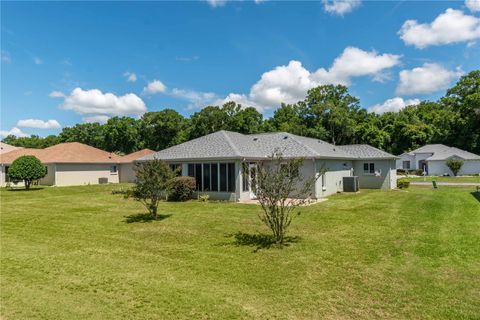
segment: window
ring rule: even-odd
[[[410,169],[410,161],[403,161],[403,165],[402,163],[403,169]]]
[[[228,174],[227,179],[228,187],[227,191],[230,192],[235,192],[235,164],[233,163],[228,163]]]
[[[326,175],[324,174],[323,173],[321,177],[322,179],[322,190],[326,190]]]
[[[204,164],[203,165],[203,190],[205,191],[209,191],[211,190],[210,181],[210,164],[208,163]]]
[[[110,173],[117,173],[117,166],[115,165],[111,166],[110,167]]]
[[[45,166],[45,174],[48,175],[48,166]]]
[[[10,179],[8,175],[9,166],[5,166],[5,182],[10,182]]]
[[[222,192],[226,192],[227,190],[227,164],[225,163],[220,163],[220,191]]]
[[[364,174],[374,174],[375,172],[375,167],[374,163],[364,163]]]
[[[216,163],[212,163],[210,169],[210,175],[211,187],[211,191],[213,191],[217,192],[218,190],[218,164]]]

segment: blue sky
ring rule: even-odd
[[[478,0],[425,2],[363,1],[358,0],[325,2],[217,1],[191,2],[39,2],[1,2],[1,134],[36,134],[43,136],[58,132],[64,127],[87,121],[104,121],[109,117],[117,115],[141,116],[144,112],[172,108],[187,116],[207,105],[232,100],[257,107],[267,118],[283,102],[293,102],[303,98],[307,89],[316,85],[339,82],[348,86],[351,93],[360,98],[362,106],[373,112],[397,111],[407,104],[414,104],[425,99],[436,99],[463,74],[480,67],[480,4]]]

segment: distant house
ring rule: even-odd
[[[145,156],[155,153],[155,151],[148,149],[144,149],[121,157],[120,162],[120,182],[134,182],[136,179],[136,175],[134,169],[134,161]]]
[[[3,142],[0,142],[0,154],[6,153],[14,150],[21,149],[21,148],[10,145]]]
[[[367,145],[336,146],[318,139],[303,137],[283,132],[246,135],[234,132],[224,131],[220,131],[174,146],[139,159],[138,161],[147,161],[156,158],[164,160],[174,168],[181,167],[182,176],[191,176],[196,178],[198,191],[208,193],[212,199],[241,200],[255,197],[251,185],[252,177],[247,175],[247,167],[254,169],[258,162],[267,161],[275,150],[279,150],[284,158],[301,158],[305,160],[301,170],[301,174],[307,177],[318,176],[323,168],[327,169],[325,173],[318,178],[312,191],[313,197],[320,198],[343,190],[343,177],[355,175],[359,177],[360,188],[375,188],[392,189],[396,187],[395,156]]]
[[[443,175],[445,174],[454,175],[445,163],[450,159],[458,159],[464,161],[464,163],[458,175],[474,175],[480,173],[480,156],[454,147],[449,147],[442,144],[430,144],[400,155],[396,165],[397,169],[414,170],[420,169],[424,171],[429,175]]]
[[[7,173],[9,167],[14,160],[23,155],[32,155],[38,158],[47,168],[47,175],[38,182],[43,185],[52,185],[61,186],[80,185],[104,183],[110,183],[127,182],[131,180],[130,174],[125,174],[125,180],[120,171],[128,172],[133,165],[133,161],[136,155],[121,156],[111,153],[77,142],[70,142],[58,144],[44,149],[20,148],[0,155],[0,186],[5,186],[8,181]],[[143,150],[137,153],[138,157],[154,152],[150,150],[146,151]]]

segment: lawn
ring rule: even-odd
[[[428,188],[417,187],[401,191],[363,191],[359,194],[337,195],[324,202],[303,208],[290,229],[291,243],[282,249],[263,246],[263,235],[268,231],[257,218],[258,206],[228,203],[161,203],[159,212],[164,215],[157,221],[144,220],[144,208],[138,203],[110,193],[116,186],[87,186],[40,189],[28,192],[1,190],[1,319],[320,319],[474,319],[480,316],[480,196],[474,196],[472,187]]]
[[[415,177],[410,177],[406,178],[402,176],[399,175],[398,178],[404,179],[408,180],[412,182],[421,182],[425,181],[430,182],[434,180],[438,182],[463,182],[480,183],[480,176],[457,176],[459,177],[451,176],[437,176]]]

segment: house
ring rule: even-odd
[[[18,147],[17,147],[7,144],[3,142],[0,142],[0,154],[6,153],[17,149],[21,149]]]
[[[155,151],[148,149],[144,149],[121,157],[119,171],[120,169],[120,182],[135,182],[136,176],[134,169],[134,161],[145,156],[155,153]]]
[[[367,145],[335,146],[321,140],[299,136],[283,132],[246,135],[234,132],[224,131],[220,131],[171,147],[139,159],[138,161],[147,161],[155,158],[163,160],[170,164],[172,168],[181,167],[181,175],[196,177],[198,191],[208,193],[212,199],[233,200],[243,200],[255,197],[251,187],[251,178],[246,172],[255,172],[246,168],[254,169],[258,162],[267,161],[275,151],[279,150],[284,158],[303,158],[304,162],[301,168],[301,174],[306,177],[318,176],[312,191],[313,197],[320,198],[343,190],[343,177],[355,175],[359,177],[360,188],[375,188],[392,189],[396,187],[395,156]],[[326,172],[319,177],[324,168]]]
[[[24,155],[32,155],[38,158],[45,166],[47,170],[47,175],[38,182],[43,185],[52,185],[61,186],[80,185],[104,183],[116,183],[130,181],[130,176],[126,175],[124,180],[120,171],[121,167],[126,173],[133,165],[133,159],[135,155],[128,155],[124,157],[111,153],[77,142],[68,142],[59,144],[43,149],[21,148],[0,155],[0,186],[5,186],[8,181],[7,173],[9,165],[17,158]],[[138,157],[153,152],[152,150],[147,152],[143,151],[137,153]]]
[[[423,170],[429,175],[445,175],[443,174],[453,175],[453,173],[445,163],[450,159],[458,159],[464,161],[464,163],[458,175],[473,175],[480,174],[480,156],[454,147],[450,147],[442,144],[429,144],[412,151],[404,153],[400,155],[396,165],[396,169],[415,170]]]

